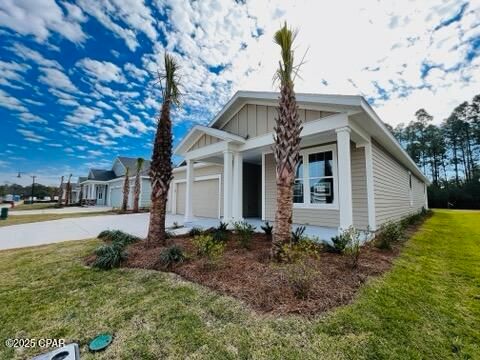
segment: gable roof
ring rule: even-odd
[[[129,157],[124,157],[120,156],[116,158],[118,159],[118,161],[123,165],[125,169],[128,167],[131,175],[136,174],[137,164],[137,158]],[[144,160],[140,174],[143,176],[148,176],[149,174],[150,166],[151,162],[148,160]]]
[[[117,177],[116,176],[115,173],[111,170],[95,169],[91,169],[89,173],[88,178],[89,180],[108,181],[113,179]]]
[[[238,143],[245,143],[245,139],[242,137],[225,131],[210,127],[199,125],[195,125],[188,133],[177,146],[174,150],[174,154],[182,154],[188,151],[189,148],[204,134],[210,135],[210,136],[218,138],[224,141]]]

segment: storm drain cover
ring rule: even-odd
[[[109,334],[101,334],[96,337],[91,341],[89,345],[89,349],[92,351],[100,351],[104,349],[109,346],[113,339],[113,336]]]

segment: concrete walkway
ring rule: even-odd
[[[148,229],[149,213],[142,213],[138,214],[114,215],[97,216],[76,218],[68,218],[56,220],[0,227],[0,250],[27,247],[73,240],[78,240],[92,238],[96,237],[101,231],[109,229],[121,230],[140,237],[146,237]],[[183,215],[167,215],[166,227],[171,227],[175,221],[181,225],[183,222]],[[180,234],[189,230],[185,228],[179,228],[173,232]]]
[[[112,210],[112,207],[104,206],[95,206],[87,207],[71,206],[73,207],[55,208],[44,209],[28,210],[17,210],[13,209],[9,210],[9,215],[14,216],[30,215],[43,214],[64,214],[79,213],[102,212],[107,212]]]

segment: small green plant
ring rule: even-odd
[[[165,233],[165,239],[170,239],[175,236],[175,233],[171,231],[166,230]]]
[[[303,237],[304,231],[305,233],[306,227],[304,226],[298,226],[291,234],[291,242],[294,243],[298,243]]]
[[[273,226],[267,221],[261,227],[265,234],[266,235],[270,238],[272,235],[273,230]]]
[[[396,242],[403,237],[404,228],[400,222],[394,222],[390,221],[382,225],[377,235],[374,243],[377,248],[384,249],[391,249],[392,243]]]
[[[226,242],[228,239],[229,235],[228,231],[224,231],[217,228],[214,228],[210,233],[214,240],[218,242]]]
[[[234,228],[235,232],[239,235],[239,241],[241,246],[245,248],[250,248],[252,238],[255,230],[254,226],[245,221],[240,221],[242,222],[235,222],[234,224]]]
[[[189,232],[189,236],[193,237],[203,234],[203,230],[199,227],[192,227]]]
[[[342,233],[336,236],[331,238],[331,244],[329,243],[326,244],[325,247],[328,252],[333,253],[342,254],[349,241],[349,238],[347,233],[343,232]]]
[[[176,264],[181,263],[185,261],[186,257],[185,253],[182,247],[177,245],[173,245],[171,246],[166,248],[161,252],[160,257],[160,264],[166,268],[168,268]]]
[[[121,262],[127,258],[127,254],[124,249],[124,245],[120,243],[112,243],[101,246],[95,250],[96,258],[92,266],[100,269],[107,270],[118,267],[121,263]]]
[[[347,262],[352,269],[356,268],[358,265],[361,247],[361,232],[356,229],[351,225],[346,231],[345,229],[343,236],[347,236],[349,240],[342,253],[347,257]]]
[[[318,259],[321,251],[321,246],[318,239],[311,239],[304,237],[297,243],[287,243],[282,246],[281,257],[282,262],[291,263],[302,261],[306,259],[311,258]]]
[[[192,241],[195,248],[198,256],[205,257],[209,266],[213,266],[217,265],[220,259],[224,252],[225,248],[225,243],[221,242],[215,241],[211,235],[196,235]]]
[[[228,230],[228,223],[227,223],[220,221],[219,226],[218,224],[217,230],[225,232],[229,231]]]
[[[101,232],[98,236],[98,238],[106,242],[117,243],[121,243],[125,246],[129,245],[136,242],[140,240],[138,237],[131,235],[119,230],[106,230]]]
[[[318,272],[312,259],[303,259],[305,260],[283,265],[283,269],[282,269],[288,284],[292,291],[295,297],[299,299],[307,299],[310,294],[316,278],[318,274]]]

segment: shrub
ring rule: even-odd
[[[348,238],[348,241],[342,253],[347,257],[347,262],[352,269],[357,267],[359,259],[361,247],[361,241],[360,236],[361,238],[362,233],[352,226],[350,226],[347,230],[343,231],[340,236],[344,236]]]
[[[340,233],[342,234],[336,236],[332,238],[331,239],[332,244],[326,243],[325,247],[328,252],[342,254],[349,241],[349,238],[348,233],[344,232]]]
[[[304,237],[299,242],[295,243],[283,244],[281,252],[281,261],[290,263],[303,261],[310,258],[318,258],[321,251],[321,246],[317,241],[309,239]]]
[[[210,233],[214,240],[218,242],[226,242],[228,239],[228,235],[229,235],[228,231],[224,231],[219,229],[220,228],[214,228]]]
[[[166,268],[172,267],[171,266],[178,263],[182,263],[186,258],[186,256],[182,247],[177,245],[173,245],[169,247],[168,247],[161,252],[160,257],[160,264]]]
[[[170,239],[175,236],[175,235],[176,234],[171,231],[166,230],[165,233],[165,239]]]
[[[285,275],[287,281],[295,296],[299,299],[304,299],[308,298],[311,292],[316,277],[318,273],[312,260],[304,259],[303,261],[287,264],[283,266],[283,271]]]
[[[376,237],[375,246],[381,249],[391,249],[391,245],[402,238],[404,229],[401,223],[395,222],[390,221],[382,225]]]
[[[273,230],[273,226],[267,221],[261,227],[261,228],[268,237],[271,237],[272,235]]]
[[[295,229],[295,231],[292,231],[291,236],[291,242],[293,243],[297,243],[301,240],[306,229],[306,227],[304,226],[300,226]]]
[[[189,236],[194,237],[200,235],[204,234],[203,233],[203,230],[201,228],[197,227],[192,227],[189,232]]]
[[[239,241],[241,246],[245,248],[249,248],[251,243],[252,237],[254,233],[255,229],[255,227],[245,221],[240,221],[242,222],[235,222],[234,225],[235,232],[239,235]]]
[[[225,247],[225,243],[221,242],[215,241],[211,235],[196,235],[193,240],[193,244],[196,250],[197,255],[203,257],[207,258],[209,265],[216,265],[223,254]]]
[[[96,258],[92,266],[100,269],[108,270],[119,266],[121,262],[127,258],[127,254],[124,249],[124,245],[120,243],[113,243],[111,244],[103,245],[95,250]]]
[[[106,230],[101,232],[98,236],[98,238],[102,239],[103,241],[120,244],[121,243],[125,246],[129,245],[136,242],[140,240],[138,237],[131,235],[119,230]]]
[[[229,231],[228,230],[228,223],[223,223],[225,222],[220,221],[219,226],[218,224],[217,230],[225,232]]]

